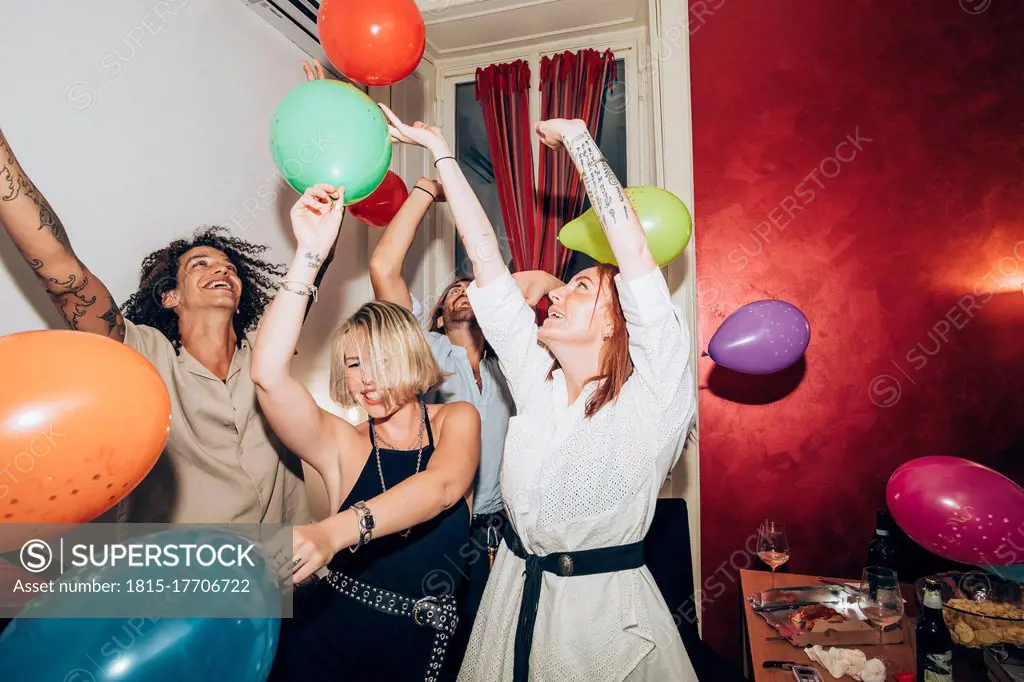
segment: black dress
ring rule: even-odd
[[[282,621],[282,634],[271,680],[308,682],[437,680],[451,630],[455,595],[462,582],[466,567],[465,548],[469,535],[470,512],[463,498],[459,503],[427,522],[414,527],[407,538],[398,533],[372,540],[354,553],[344,549],[327,564],[332,577],[304,590],[296,599],[293,618]],[[354,502],[370,500],[382,493],[381,472],[388,490],[415,473],[418,450],[406,451],[379,449],[381,470],[372,451],[359,477],[339,511],[347,510]],[[420,471],[424,471],[435,448],[429,417],[425,415],[428,443],[423,449]],[[416,621],[409,613],[417,611]],[[447,628],[449,634],[439,636]]]

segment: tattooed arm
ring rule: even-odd
[[[543,143],[554,148],[564,146],[576,165],[624,279],[628,281],[639,278],[657,268],[657,264],[649,250],[646,236],[637,216],[620,183],[582,120],[554,119],[537,123],[535,129]]]
[[[74,252],[64,228],[55,212],[21,167],[6,139],[0,131],[0,221],[23,257],[44,286],[52,302],[72,329],[99,334],[124,341],[125,327],[121,313],[106,286],[83,265]]]

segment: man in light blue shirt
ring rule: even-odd
[[[444,201],[443,187],[434,181],[422,177],[385,231],[371,258],[370,275],[375,297],[409,308],[423,325],[434,356],[446,378],[443,383],[422,399],[428,402],[443,403],[465,401],[475,405],[481,416],[481,440],[480,463],[473,491],[471,535],[468,544],[459,550],[462,557],[453,557],[453,566],[465,559],[468,575],[463,576],[464,591],[457,595],[459,603],[459,625],[445,659],[445,668],[453,672],[458,670],[490,570],[507,521],[503,511],[499,480],[500,466],[509,419],[514,416],[515,408],[496,356],[485,341],[465,292],[471,279],[457,279],[446,287],[429,314],[411,295],[402,275],[403,264],[420,222],[434,201]],[[534,306],[544,294],[563,283],[544,272],[527,272],[514,275],[529,303]]]

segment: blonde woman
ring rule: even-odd
[[[308,682],[344,679],[437,680],[449,639],[456,626],[454,593],[464,567],[456,565],[469,533],[468,495],[479,460],[480,418],[470,403],[424,404],[417,398],[443,379],[415,317],[403,307],[381,301],[364,304],[337,332],[331,359],[331,397],[346,407],[362,407],[370,418],[356,427],[320,408],[303,385],[289,371],[308,297],[315,295],[314,276],[338,234],[343,213],[341,190],[321,185],[307,191],[293,207],[291,217],[298,244],[297,254],[262,322],[253,357],[251,373],[264,414],[284,444],[318,471],[326,483],[330,506],[338,511],[323,521],[294,528],[294,581],[300,583],[326,565],[331,571],[283,631],[275,666],[275,676]]]

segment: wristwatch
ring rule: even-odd
[[[350,547],[350,552],[354,552],[372,539],[375,526],[375,521],[372,513],[363,501],[359,501],[351,505],[357,516],[359,535],[359,541],[354,547]]]

